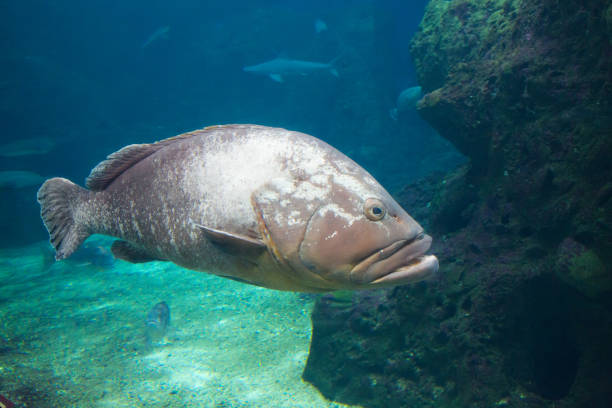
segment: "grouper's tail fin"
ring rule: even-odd
[[[88,191],[80,187],[68,180],[63,178],[53,178],[46,181],[40,188],[37,195],[37,199],[41,207],[41,217],[49,233],[50,241],[56,252],[56,260],[64,259],[70,256],[90,234],[86,226],[79,222],[75,218],[75,212],[77,205],[87,199]]]

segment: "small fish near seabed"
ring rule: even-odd
[[[153,306],[148,312],[145,321],[145,345],[148,349],[156,345],[162,344],[166,342],[165,338],[170,322],[170,309],[166,302],[162,301]]]
[[[70,261],[74,262],[78,266],[86,266],[101,269],[109,269],[114,265],[115,259],[109,248],[96,242],[86,242],[74,252],[70,258]]]
[[[164,259],[189,269],[207,272],[259,286],[287,291],[322,292],[343,289],[362,289],[400,285],[427,279],[439,269],[437,257],[427,254],[432,240],[373,177],[348,157],[319,139],[303,133],[255,125],[227,125],[208,127],[149,144],[130,145],[112,154],[91,171],[85,189],[64,178],[54,178],[46,181],[37,193],[42,215],[58,260],[68,258],[90,234],[97,233],[120,238],[110,247],[115,257],[135,263]]]
[[[255,65],[243,67],[243,71],[259,75],[264,75],[279,83],[284,81],[285,76],[308,75],[314,72],[327,71],[337,78],[339,75],[335,65],[338,57],[328,63],[324,63],[307,61],[282,58],[277,58]]]
[[[42,137],[38,138],[33,138],[14,141],[0,146],[0,156],[5,157],[15,157],[47,154],[56,146],[56,142],[52,139],[47,137]]]
[[[415,109],[417,102],[421,99],[422,95],[422,89],[420,86],[417,86],[404,89],[397,98],[396,107],[390,110],[390,115],[393,120],[397,120],[399,115],[403,112],[410,110]]]

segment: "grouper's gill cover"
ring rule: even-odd
[[[38,192],[42,217],[59,260],[66,258],[92,233],[102,233],[120,238],[111,248],[116,257],[132,262],[167,260],[187,268],[203,271],[261,286],[282,290],[313,291],[366,288],[397,285],[425,279],[439,268],[434,255],[426,255],[432,240],[423,230],[366,171],[340,152],[312,136],[277,128],[252,125],[228,125],[211,127],[177,136],[153,144],[131,145],[111,155],[93,170],[84,189],[63,178],[48,179]]]

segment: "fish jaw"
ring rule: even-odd
[[[429,278],[437,273],[439,269],[439,265],[437,257],[433,255],[424,255],[414,260],[412,264],[400,268],[386,275],[371,282],[370,285],[377,286],[394,286],[418,282]]]
[[[437,272],[439,267],[437,257],[425,254],[430,248],[432,240],[430,236],[421,233],[416,238],[397,241],[384,248],[380,249],[353,267],[350,272],[351,282],[358,286],[370,287],[385,286],[392,286],[417,282],[426,279]]]

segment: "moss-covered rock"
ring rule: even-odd
[[[557,264],[556,273],[558,277],[568,284],[575,288],[588,297],[595,299],[608,295],[612,292],[612,277],[607,271],[606,266],[602,260],[594,251],[590,250],[583,245],[570,238],[566,238],[561,244],[557,252]]]
[[[424,118],[471,160],[468,165],[451,174],[406,188],[400,196],[404,208],[427,208],[417,212],[435,240],[431,251],[440,258],[441,274],[439,281],[382,291],[374,300],[366,296],[339,315],[320,303],[312,317],[314,332],[305,378],[317,385],[327,397],[371,407],[607,407],[612,406],[612,332],[609,295],[612,281],[612,105],[612,49],[610,39],[610,0],[577,1],[537,0],[431,0],[411,48],[424,96],[417,107]]]

